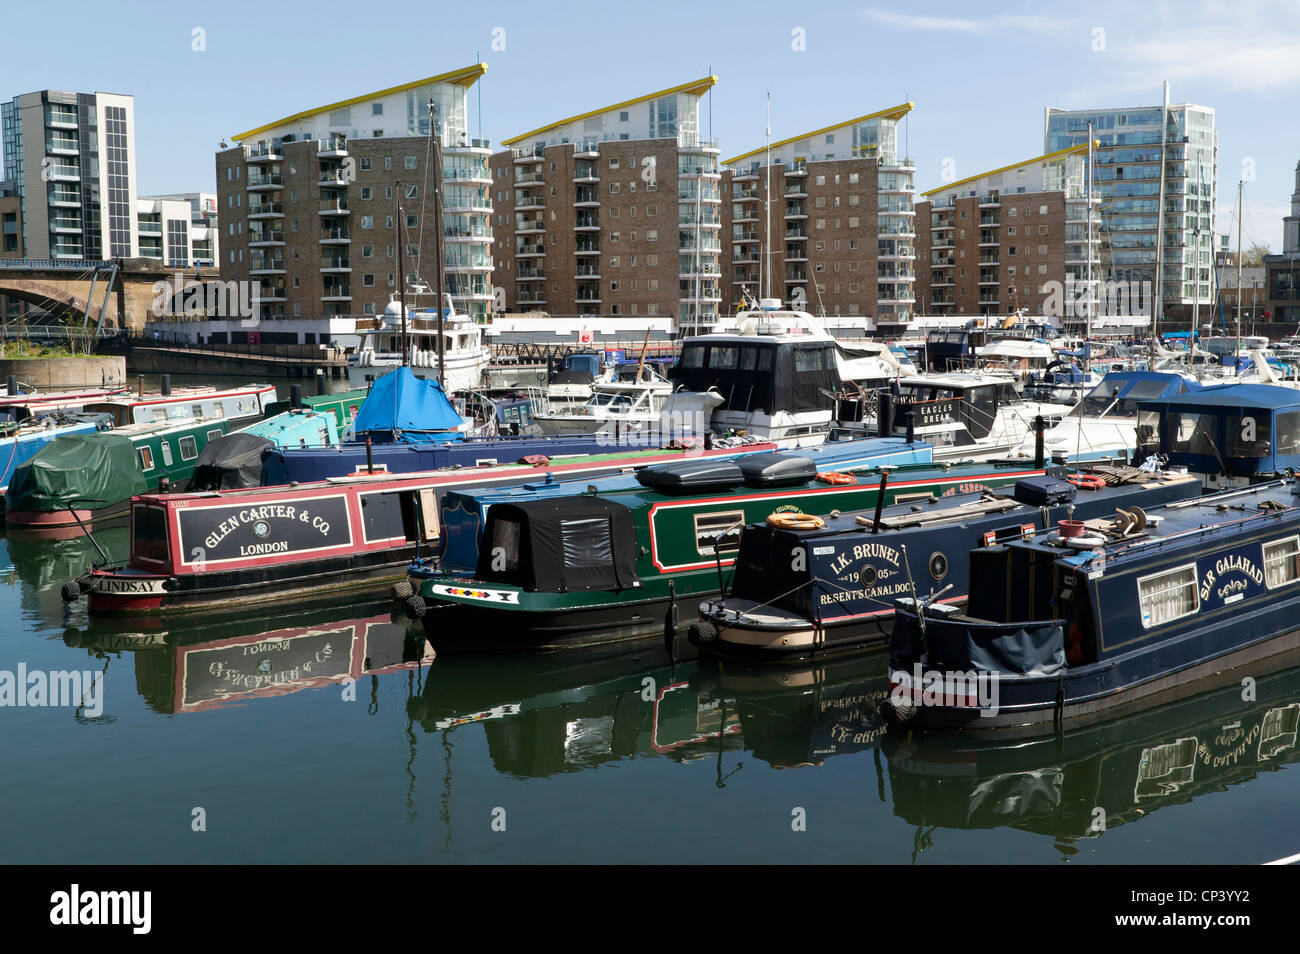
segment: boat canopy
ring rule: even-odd
[[[188,491],[210,491],[260,486],[262,467],[262,455],[265,448],[275,446],[273,441],[266,437],[247,432],[237,432],[208,442],[197,459],[193,476],[188,487]]]
[[[1300,470],[1300,390],[1275,385],[1237,384],[1208,388],[1164,400],[1142,401],[1138,406],[1138,432],[1141,451],[1165,453],[1173,464],[1185,465],[1195,472],[1259,477]]]
[[[355,418],[354,428],[358,440],[363,440],[368,433],[376,441],[426,441],[459,439],[464,422],[438,382],[419,378],[407,367],[400,367],[376,380]]]
[[[1162,400],[1201,390],[1201,383],[1173,372],[1120,371],[1107,373],[1095,387],[1087,393],[1072,412],[1071,416],[1103,417],[1132,417],[1137,415],[1139,402],[1150,400]]]
[[[110,432],[58,436],[30,460],[15,470],[6,495],[6,506],[13,511],[55,512],[65,510],[71,505],[90,510],[146,492],[150,487],[137,462],[135,446],[128,437]]]
[[[631,508],[597,497],[582,496],[495,504],[489,511],[476,576],[485,581],[518,585],[529,591],[563,592],[575,590],[622,589],[636,584],[637,541]]]
[[[670,377],[675,384],[689,391],[701,392],[714,389],[724,398],[720,410],[773,413],[779,410],[795,413],[828,409],[834,404],[830,396],[840,385],[835,342],[829,340],[787,341],[750,341],[739,337],[719,336],[716,341],[705,336],[691,339],[684,344],[679,362],[671,370]]]

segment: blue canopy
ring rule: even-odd
[[[375,439],[402,441],[461,440],[463,421],[439,384],[435,381],[420,379],[407,367],[401,367],[376,380],[355,418],[354,427],[358,440],[368,433]]]
[[[1300,390],[1283,386],[1248,383],[1238,383],[1206,387],[1198,391],[1159,402],[1172,409],[1197,408],[1256,408],[1283,409],[1300,405]]]

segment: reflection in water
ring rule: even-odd
[[[393,620],[388,613],[379,614],[378,607],[371,607],[373,615],[341,619],[339,609],[280,614],[269,629],[267,621],[224,622],[214,625],[195,620],[145,632],[131,631],[129,623],[93,624],[85,629],[68,629],[63,636],[67,645],[86,649],[96,657],[129,650],[134,656],[137,689],[152,709],[165,713],[193,712],[228,704],[360,680],[369,674],[369,713],[378,711],[378,675],[428,664],[434,658],[421,633],[411,628],[405,619]]]
[[[1232,671],[1197,695],[1171,701],[1042,740],[984,739],[976,733],[912,733],[896,730],[883,740],[895,814],[918,827],[918,838],[931,839],[936,828],[977,829],[1008,827],[1052,836],[1063,855],[1075,854],[1074,842],[1138,820],[1165,805],[1185,803],[1208,791],[1221,791],[1296,760],[1300,698],[1300,656],[1292,654],[1265,662],[1272,671]],[[1254,684],[1243,687],[1242,676],[1252,675]]]
[[[130,557],[130,528],[123,526],[95,531],[94,540],[80,534],[69,539],[55,540],[21,536],[7,539],[7,550],[13,565],[13,572],[22,582],[38,590],[57,589],[70,580],[74,579],[97,562],[104,562],[94,543],[102,548],[110,563],[123,563]]]

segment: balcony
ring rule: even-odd
[[[545,246],[541,244],[525,244],[516,246],[515,257],[528,257],[543,256],[545,253]]]
[[[531,189],[516,197],[515,206],[515,211],[528,211],[541,210],[545,208],[545,201],[543,196],[539,193],[534,194]]]
[[[346,283],[340,283],[338,284],[326,284],[324,288],[320,300],[324,302],[339,302],[350,301],[352,297],[350,293],[350,285]]]
[[[575,277],[579,279],[601,279],[601,270],[598,264],[592,265],[580,265],[575,268]]]
[[[515,230],[517,234],[531,234],[540,233],[545,231],[545,221],[540,218],[522,218],[517,218]]]
[[[287,287],[283,284],[266,285],[259,283],[253,287],[251,297],[253,302],[282,302],[287,300]]]
[[[285,244],[283,231],[266,231],[260,232],[250,231],[249,236],[249,244],[250,248],[283,245]]]
[[[253,257],[250,261],[249,275],[282,274],[286,271],[284,258],[263,258]]]
[[[806,283],[808,280],[808,273],[804,270],[787,270],[784,280],[786,284],[797,283]]]
[[[347,188],[349,181],[342,165],[328,167],[322,166],[317,181],[317,185],[322,188]]]
[[[284,211],[282,202],[266,202],[257,204],[250,204],[248,207],[248,219],[253,220],[283,217]]]
[[[335,199],[322,202],[319,211],[321,215],[328,216],[345,216],[350,215],[349,207],[347,199]]]
[[[62,218],[56,217],[51,222],[51,228],[54,233],[59,234],[79,234],[83,232],[81,221],[79,218]]]
[[[512,149],[513,157],[513,162],[519,164],[541,164],[544,159],[544,151],[542,147],[525,147]]]
[[[277,143],[260,143],[255,146],[245,148],[245,162],[250,163],[256,163],[282,161],[283,157],[281,146]]]
[[[483,228],[463,229],[451,227],[444,229],[445,241],[456,243],[470,242],[468,243],[491,241],[494,237],[494,231],[489,228]]]
[[[732,240],[733,244],[738,244],[757,243],[760,238],[758,230],[743,230],[738,232],[733,232]]]
[[[580,215],[576,217],[574,228],[578,231],[597,231],[600,229],[599,218],[593,215]]]
[[[322,261],[319,271],[323,273],[345,273],[351,271],[349,256],[339,256],[332,258],[328,258]]]
[[[348,154],[348,150],[346,137],[340,136],[317,140],[317,153],[319,158],[345,158]]]
[[[599,182],[599,174],[598,167],[593,164],[580,163],[576,165],[574,176],[572,181],[579,184],[588,183],[595,183]]]
[[[599,157],[599,143],[593,140],[589,140],[574,146],[574,158],[595,159]]]
[[[544,280],[546,276],[545,270],[541,268],[528,268],[520,267],[516,273],[516,281],[539,280]]]
[[[78,142],[75,138],[69,139],[59,138],[55,137],[46,140],[46,151],[47,155],[79,155],[79,150]]]
[[[587,190],[579,189],[576,193],[574,202],[574,206],[580,208],[589,208],[598,207],[600,203],[599,193],[594,190]]]
[[[530,292],[526,294],[521,290],[517,295],[516,304],[520,306],[532,306],[545,308],[547,304],[547,300],[542,292]]]
[[[350,243],[350,230],[346,228],[335,228],[323,231],[319,240],[320,244],[346,244]]]
[[[266,174],[255,176],[250,173],[246,181],[246,188],[249,192],[272,189],[279,189],[283,184],[283,175],[278,173],[270,174]]]
[[[53,164],[46,167],[48,171],[48,181],[59,182],[80,182],[79,165],[73,165]]]
[[[794,162],[785,164],[784,174],[786,178],[801,176],[807,176],[807,171],[806,164],[802,162]]]
[[[788,198],[806,198],[808,195],[806,182],[800,182],[785,188],[784,195]]]
[[[598,243],[580,243],[576,246],[574,255],[585,256],[599,255],[601,251]]]
[[[65,111],[52,109],[47,113],[46,122],[46,127],[56,129],[78,129],[78,120],[76,108],[74,107],[70,110]]]
[[[992,208],[1000,206],[1000,194],[997,192],[991,192],[980,197],[979,208]]]
[[[514,186],[540,185],[544,183],[544,176],[542,171],[526,171],[518,172],[513,180]]]
[[[81,200],[80,195],[76,192],[71,192],[56,190],[50,193],[49,204],[54,207],[73,208],[81,208]]]

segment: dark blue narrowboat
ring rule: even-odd
[[[1093,471],[1032,477],[1019,480],[1009,494],[982,489],[946,497],[921,494],[875,511],[850,512],[796,521],[779,514],[744,529],[729,591],[700,605],[700,622],[687,631],[703,653],[736,658],[785,659],[855,649],[886,640],[891,630],[895,600],[914,593],[947,605],[966,601],[969,587],[967,554],[972,548],[1023,536],[1067,520],[1074,524],[1131,513],[1139,521],[1145,509],[1201,495],[1201,484],[1189,476],[1144,473],[1133,468],[1100,467]]]
[[[1300,470],[1300,390],[1276,385],[1234,384],[1203,389],[1173,397],[1138,402],[1138,460],[1158,454],[1164,456],[1170,465],[1182,465],[1214,487],[1239,486],[1293,475]]]
[[[1300,646],[1300,511],[1292,484],[1277,481],[1170,504],[1145,512],[1145,523],[1085,521],[1085,548],[1056,529],[970,551],[970,595],[966,610],[908,598],[898,601],[890,644],[891,696],[882,709],[889,720],[915,728],[957,728],[1032,733],[1190,685],[1236,666],[1244,679],[1260,661]]]

